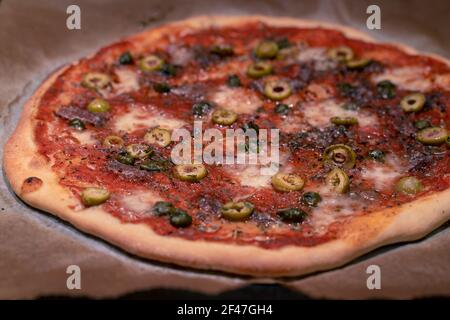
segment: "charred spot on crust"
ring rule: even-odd
[[[42,186],[43,182],[40,178],[36,177],[29,177],[24,180],[24,181],[21,188],[21,193],[23,194],[33,192],[37,190]]]

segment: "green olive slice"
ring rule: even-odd
[[[192,217],[185,211],[177,208],[173,213],[171,213],[169,220],[171,225],[177,228],[182,228],[189,227],[192,223]]]
[[[102,89],[109,85],[111,81],[110,77],[106,74],[98,72],[91,72],[86,74],[85,74],[81,83],[84,87],[91,89]]]
[[[159,145],[159,146],[164,147],[168,146],[171,142],[171,131],[167,130],[168,129],[158,128],[159,127],[151,129],[151,130],[145,134],[144,139],[147,143]]]
[[[161,70],[163,68],[164,64],[164,60],[155,55],[150,55],[141,59],[139,63],[139,66],[142,71],[148,71],[148,72]]]
[[[218,109],[212,113],[212,121],[217,124],[222,125],[230,125],[234,123],[237,119],[237,115],[238,114],[233,111],[224,109]]]
[[[306,192],[302,195],[301,202],[306,205],[313,207],[317,206],[318,204],[322,199],[319,193],[310,191],[308,192]]]
[[[81,198],[84,205],[89,206],[93,206],[98,205],[103,203],[109,199],[110,195],[109,191],[103,188],[99,188],[91,187],[83,190],[81,194]]]
[[[264,61],[260,61],[250,65],[247,70],[247,75],[252,78],[260,78],[264,76],[268,75],[272,73],[272,67],[271,63]]]
[[[403,98],[400,103],[401,108],[406,112],[416,112],[422,109],[424,105],[426,100],[425,96],[421,93],[415,93],[408,95]]]
[[[75,130],[82,131],[85,129],[85,125],[83,121],[77,118],[76,118],[69,121],[69,126],[75,129]]]
[[[123,146],[124,142],[122,138],[118,136],[112,135],[108,136],[103,140],[103,146],[110,148],[118,148]]]
[[[428,145],[438,145],[443,143],[446,141],[448,134],[447,130],[443,128],[437,127],[431,127],[420,130],[417,134],[417,140],[422,143]]]
[[[133,165],[135,162],[135,158],[127,152],[126,151],[122,151],[116,156],[116,160],[126,165]]]
[[[103,113],[109,111],[111,107],[110,108],[110,104],[106,101],[98,98],[93,100],[88,104],[87,108],[88,110],[89,111],[93,113]]]
[[[329,172],[326,178],[326,183],[334,192],[341,193],[341,194],[347,192],[349,187],[349,178],[347,174],[341,169],[339,168],[334,168],[333,170]]]
[[[358,124],[358,119],[354,117],[339,117],[338,116],[330,118],[330,122],[336,125],[354,125]]]
[[[284,208],[286,209],[281,209],[277,211],[277,215],[280,217],[282,221],[292,223],[298,223],[302,222],[306,219],[307,215],[308,214],[304,211],[298,208]]]
[[[284,99],[290,96],[292,92],[291,86],[290,86],[289,82],[282,80],[273,80],[265,83],[264,90],[264,94],[269,98],[276,101]]]
[[[371,60],[369,59],[363,58],[359,58],[361,59],[354,59],[347,62],[346,64],[349,69],[360,69],[370,64]]]
[[[202,164],[184,164],[180,165],[176,165],[174,168],[174,173],[177,178],[183,181],[196,182],[202,179],[207,176],[207,171],[206,167]]]
[[[126,147],[126,149],[127,153],[136,159],[143,159],[149,156],[153,153],[153,150],[148,146],[144,144],[131,144]]]
[[[246,219],[251,215],[254,210],[254,205],[249,202],[231,202],[233,201],[226,203],[221,209],[221,213],[224,218],[228,220],[235,221],[241,221]]]
[[[409,176],[408,177],[404,177],[400,179],[397,183],[395,188],[397,192],[403,193],[404,194],[413,195],[421,191],[423,187],[421,181],[415,177]]]
[[[271,182],[274,189],[282,192],[297,191],[302,189],[305,183],[304,179],[302,179],[299,175],[287,173],[278,173],[273,176],[272,177]]]
[[[430,127],[432,125],[429,122],[429,121],[421,119],[422,120],[418,120],[414,122],[414,127],[420,130]]]
[[[341,167],[346,169],[350,169],[354,167],[356,162],[356,155],[352,148],[346,145],[342,144],[337,144],[328,147],[324,152],[323,157],[324,162]]]
[[[279,50],[278,44],[276,42],[267,40],[259,43],[255,50],[255,56],[260,59],[271,59],[276,57]]]
[[[350,48],[346,46],[341,46],[333,48],[332,48],[328,51],[328,55],[330,58],[339,62],[347,62],[353,59],[354,55],[353,50]]]

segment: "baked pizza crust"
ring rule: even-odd
[[[79,207],[79,200],[59,184],[57,176],[43,156],[38,153],[34,137],[35,114],[41,98],[46,91],[68,67],[66,66],[49,77],[26,103],[17,128],[5,146],[4,153],[4,166],[6,174],[15,193],[29,205],[51,213],[69,222],[82,231],[95,235],[128,251],[142,257],[189,267],[218,270],[254,276],[297,276],[340,266],[363,254],[383,245],[419,239],[450,219],[450,189],[424,197],[398,207],[391,208],[352,218],[346,226],[341,238],[312,247],[286,246],[279,249],[266,249],[251,245],[238,245],[197,240],[193,241],[175,237],[157,235],[147,224],[126,223],[106,212],[99,206],[77,211],[71,208]],[[288,18],[272,18],[259,16],[231,17],[211,16],[190,19],[142,32],[126,39],[135,43],[157,41],[160,36],[174,31],[174,29],[199,29],[212,26],[237,25],[253,21],[260,21],[270,25],[308,27],[321,27],[341,30],[347,37],[370,41],[374,40],[359,31],[346,27],[319,22]],[[24,180],[30,177],[38,177],[44,183],[36,190],[23,187]],[[401,49],[410,53],[416,53],[413,49],[401,45]],[[449,62],[439,57],[441,61]]]

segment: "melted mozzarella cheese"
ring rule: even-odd
[[[361,111],[345,110],[336,101],[332,99],[327,100],[305,104],[303,108],[304,117],[306,121],[311,125],[315,127],[325,127],[330,125],[330,118],[338,116],[341,117],[354,117],[358,119],[359,126],[373,126],[377,125],[378,121],[377,116]]]
[[[428,68],[418,67],[402,67],[400,68],[390,69],[381,74],[373,76],[372,79],[375,83],[385,80],[388,80],[392,82],[400,88],[405,90],[418,91],[429,91],[433,85],[431,80],[426,76],[429,72]]]
[[[120,201],[124,208],[138,213],[147,212],[151,209],[156,202],[163,200],[159,195],[153,192],[149,191],[137,191],[139,192],[134,192],[127,195],[121,197]]]
[[[248,165],[246,166],[233,166],[233,169],[229,168],[229,170],[239,181],[242,186],[246,186],[258,188],[263,188],[270,187],[271,175],[262,175],[260,167],[256,165]]]
[[[175,129],[180,128],[186,124],[183,120],[176,119],[161,115],[155,115],[144,111],[140,109],[135,109],[120,117],[116,121],[114,125],[117,131],[123,131],[130,132],[142,128],[149,128],[159,126],[159,127],[171,130]]]
[[[307,62],[313,62],[314,68],[319,71],[324,71],[336,67],[336,62],[328,58],[327,52],[326,48],[317,47],[315,48],[308,48],[300,50],[297,60],[304,63]]]
[[[80,144],[85,145],[92,145],[96,143],[96,140],[89,131],[72,131],[72,136],[76,138],[79,142]]]
[[[112,83],[117,95],[118,94],[134,91],[139,89],[139,85],[137,73],[130,69],[120,68],[115,71],[115,72],[118,77],[118,83]]]
[[[222,108],[233,111],[237,113],[243,113],[250,114],[256,111],[260,107],[262,103],[258,95],[252,90],[247,89],[243,88],[230,88],[225,86],[221,86],[210,95],[210,100]]]
[[[388,155],[386,158],[385,163],[377,163],[372,166],[364,168],[361,173],[363,179],[371,182],[374,184],[375,190],[379,191],[391,188],[395,181],[402,175],[403,169],[398,158],[392,155]]]

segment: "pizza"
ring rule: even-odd
[[[103,48],[93,55],[61,68],[47,78],[25,105],[17,128],[5,146],[4,159],[5,172],[14,192],[30,205],[55,215],[85,232],[99,237],[138,256],[183,266],[257,276],[294,276],[337,267],[380,246],[421,238],[450,218],[450,138],[450,65],[444,58],[419,53],[402,45],[377,43],[365,34],[346,27],[305,20],[256,17],[199,17],[150,29]],[[236,162],[237,148],[246,156],[277,155],[275,170],[268,170],[268,162]],[[203,161],[207,147],[216,144],[220,147],[231,145],[231,156],[221,157],[216,147],[210,154],[215,161]],[[230,131],[242,134],[244,138],[236,147],[226,134]],[[204,152],[194,160],[190,152],[193,148]],[[173,159],[180,146],[184,162]],[[265,145],[269,140],[277,146],[269,152]]]

